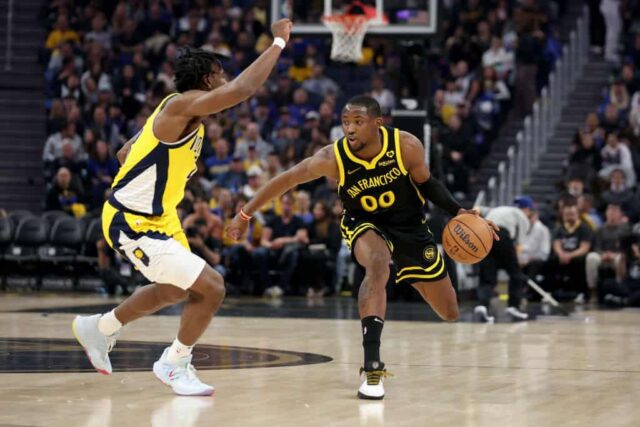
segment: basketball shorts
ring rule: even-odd
[[[344,215],[341,221],[341,229],[342,235],[351,250],[353,259],[358,262],[355,257],[354,250],[357,239],[363,235],[366,231],[371,230],[380,235],[387,245],[391,254],[396,270],[396,284],[410,284],[418,282],[431,282],[441,280],[447,276],[444,260],[435,242],[433,235],[426,224],[387,227],[364,220],[354,218]]]
[[[127,259],[151,282],[165,284],[170,284],[185,290],[191,287],[201,273],[206,264],[204,260],[190,251],[188,242],[177,216],[173,217],[149,217],[123,212],[115,208],[107,202],[103,207],[102,222],[103,232],[106,240],[109,245]]]

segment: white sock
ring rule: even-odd
[[[177,364],[181,358],[190,355],[193,348],[193,346],[188,346],[183,344],[176,338],[173,342],[170,348],[167,356],[167,360],[173,364]]]
[[[101,333],[106,336],[112,335],[119,330],[120,330],[123,325],[115,316],[114,310],[111,311],[101,316],[98,323],[98,328]]]

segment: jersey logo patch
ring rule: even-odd
[[[393,150],[391,150],[386,153],[386,155],[389,159],[390,158],[394,157],[395,153]]]
[[[360,170],[361,168],[362,167],[358,167],[356,168],[348,171],[347,174],[350,175]]]
[[[149,267],[149,259],[148,257],[142,249],[138,248],[137,248],[133,250],[133,255],[142,262],[145,266]]]
[[[435,247],[431,246],[430,246],[426,248],[424,252],[424,258],[429,261],[433,260],[436,256],[436,252]]]
[[[396,161],[395,159],[392,159],[388,160],[382,161],[377,164],[381,167],[382,167],[395,163]]]

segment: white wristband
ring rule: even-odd
[[[286,45],[286,43],[284,39],[280,37],[276,37],[273,42],[273,45],[275,45],[281,48],[282,49],[284,49]]]

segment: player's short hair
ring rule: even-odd
[[[175,76],[174,80],[177,91],[182,93],[187,91],[201,88],[203,77],[211,73],[211,64],[216,63],[221,64],[222,56],[205,50],[193,48],[187,46],[179,50],[175,65]]]
[[[373,97],[365,95],[359,95],[353,97],[349,99],[346,105],[359,106],[366,108],[368,115],[372,117],[381,117],[382,113],[381,108],[379,104]]]

